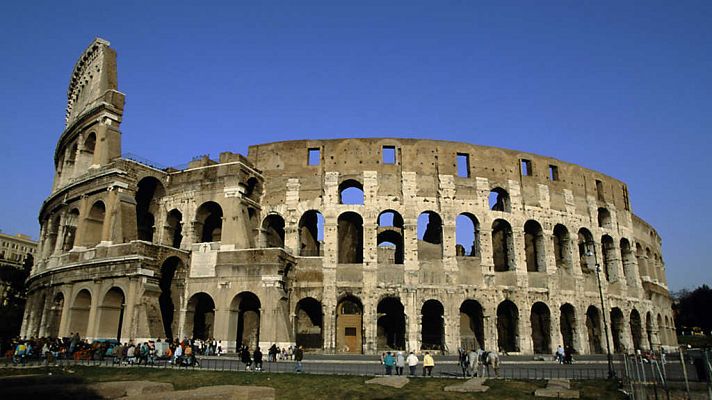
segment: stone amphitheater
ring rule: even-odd
[[[121,154],[121,125],[125,96],[118,91],[116,54],[107,41],[95,39],[80,57],[71,74],[65,127],[56,146],[54,184],[39,213],[41,233],[37,262],[29,279],[29,300],[21,334],[26,337],[80,335],[88,339],[115,338],[123,341],[170,337],[216,338],[231,352],[237,346],[301,345],[313,351],[372,354],[387,349],[433,349],[480,348],[525,354],[551,354],[559,343],[583,353],[605,353],[607,330],[612,352],[677,345],[659,235],[654,228],[632,213],[626,184],[598,172],[552,158],[523,152],[447,141],[393,138],[298,140],[250,146],[247,156],[225,152],[216,160],[200,156],[183,168],[162,168]]]

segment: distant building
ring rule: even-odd
[[[25,304],[26,295],[25,282],[34,260],[37,249],[37,242],[33,241],[30,236],[19,234],[13,236],[0,232],[0,313],[3,317],[3,323],[0,327],[0,338],[15,337],[20,331]]]
[[[34,258],[37,248],[37,242],[32,240],[30,236],[23,234],[10,235],[0,232],[0,260],[3,265],[13,265],[21,268],[29,254]]]

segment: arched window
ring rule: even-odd
[[[441,259],[443,252],[443,243],[442,220],[438,214],[432,211],[427,211],[420,214],[417,223],[418,247],[418,256],[419,260],[428,260]]]
[[[649,273],[647,263],[645,256],[644,251],[640,243],[636,243],[636,257],[639,270],[640,277],[649,277]]]
[[[588,255],[589,249],[594,252],[594,243],[592,234],[585,228],[581,228],[578,233],[578,242],[579,258],[582,271],[589,271],[594,270],[594,266],[592,263],[592,261]]]
[[[600,312],[595,306],[589,306],[586,313],[586,320],[585,324],[587,329],[588,334],[589,348],[590,354],[599,354],[603,353],[602,341],[601,340],[602,330]]]
[[[564,268],[571,268],[571,241],[568,229],[563,224],[557,224],[554,228],[553,234],[555,259],[557,267]]]
[[[176,209],[172,209],[168,214],[166,220],[166,226],[165,237],[168,242],[172,247],[176,248],[180,248],[183,236],[182,235],[182,213]]]
[[[494,268],[495,272],[501,272],[515,269],[514,268],[514,249],[512,229],[510,224],[506,221],[502,219],[496,219],[492,225],[492,244]]]
[[[542,228],[540,224],[533,220],[528,220],[524,226],[525,250],[527,266],[527,272],[543,272],[546,270],[545,251],[544,236]]]
[[[85,167],[89,167],[94,164],[95,164],[94,159],[95,150],[96,144],[96,134],[92,131],[87,137],[84,142],[83,147],[83,155],[82,153],[83,163],[87,166]]]
[[[321,302],[311,297],[307,297],[300,300],[297,304],[295,311],[295,337],[296,345],[312,349],[321,349],[323,346],[323,312]]]
[[[264,220],[262,226],[263,243],[266,248],[284,248],[285,230],[285,221],[279,214],[269,214]]]
[[[377,256],[379,264],[403,264],[404,260],[403,220],[399,213],[392,210],[387,210],[380,213],[378,218],[377,239],[378,251]]]
[[[85,221],[85,226],[83,240],[85,246],[90,247],[97,245],[102,239],[103,226],[104,224],[106,209],[104,204],[102,201],[98,201],[93,204]]]
[[[322,214],[315,210],[309,210],[303,214],[299,222],[299,231],[300,253],[301,256],[321,256],[321,250],[324,237],[324,218]]]
[[[532,344],[533,342],[533,350],[535,354],[550,354],[552,350],[551,347],[551,315],[548,306],[542,302],[536,302],[532,307],[530,317]]]
[[[180,304],[180,297],[181,293],[179,289],[177,276],[183,272],[184,268],[183,262],[177,257],[173,256],[165,260],[162,265],[160,270],[159,287],[160,288],[159,303],[164,330],[165,337],[169,338],[173,338],[173,331],[178,326],[174,322],[174,316],[176,307]]]
[[[358,181],[353,179],[349,179],[342,182],[339,186],[339,194],[340,204],[364,205],[364,198],[363,185]]]
[[[153,177],[145,177],[139,181],[136,196],[136,207],[137,225],[138,239],[151,242],[153,241],[154,234],[155,216],[159,209],[159,199],[165,195],[165,190],[159,180]]]
[[[338,262],[341,264],[358,264],[363,263],[363,222],[362,218],[359,214],[352,212],[345,212],[338,217],[337,226],[338,224]]]
[[[500,187],[496,187],[491,190],[488,201],[490,209],[494,211],[511,212],[511,206],[510,197],[507,191]]]
[[[613,240],[609,235],[604,235],[601,240],[602,244],[603,262],[603,268],[605,276],[607,281],[615,280],[615,257],[616,251]]]
[[[214,202],[210,201],[201,205],[196,212],[196,217],[195,230],[200,233],[200,242],[221,242],[222,222],[223,213],[220,205]]]
[[[598,225],[599,227],[610,228],[612,223],[611,219],[611,215],[609,211],[605,208],[598,208]]]
[[[506,352],[519,352],[519,342],[518,344],[519,334],[518,324],[519,316],[517,307],[511,300],[505,300],[498,305],[497,310],[497,326],[498,348]]]
[[[463,256],[480,257],[480,227],[479,222],[475,216],[469,213],[460,213],[456,219],[456,256]]]

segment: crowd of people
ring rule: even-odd
[[[381,354],[381,363],[384,367],[385,371],[385,375],[392,375],[395,368],[395,375],[402,376],[406,365],[409,367],[409,376],[415,376],[418,364],[420,363],[418,356],[412,351],[410,351],[407,357],[403,351],[393,352],[389,351]],[[422,376],[432,376],[432,371],[435,366],[435,362],[433,357],[430,353],[426,351],[423,356],[423,365]]]

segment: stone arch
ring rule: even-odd
[[[261,311],[261,303],[257,295],[249,291],[245,291],[238,294],[232,299],[230,307],[230,329],[235,329],[235,342],[237,347],[246,346],[251,349],[255,349],[259,345],[260,337]]]
[[[272,214],[267,215],[263,221],[261,232],[264,246],[268,248],[284,248],[285,244],[285,222],[282,216],[273,212]]]
[[[377,306],[377,349],[383,349],[404,350],[406,338],[406,319],[403,305],[400,298],[389,296],[380,300]]]
[[[377,244],[378,248],[377,259],[379,264],[403,264],[404,260],[404,248],[403,229],[404,225],[402,216],[396,211],[392,210],[385,210],[379,214],[377,221],[378,226],[377,231]]]
[[[61,214],[57,212],[49,218],[47,220],[45,223],[46,231],[46,241],[47,249],[45,253],[46,256],[52,255],[56,247],[59,234],[60,230],[61,220]]]
[[[646,262],[644,251],[640,243],[636,243],[636,257],[639,270],[639,274],[641,277],[649,277],[649,274],[647,266],[647,260]]]
[[[576,312],[575,307],[569,303],[566,303],[560,306],[560,329],[564,347],[565,348],[578,349],[578,334]]]
[[[173,209],[168,212],[166,219],[165,232],[165,239],[167,244],[174,248],[179,249],[181,245],[183,237],[182,233],[183,227],[183,217],[181,212],[177,209]]]
[[[97,337],[104,339],[112,339],[121,340],[121,331],[124,317],[125,297],[124,291],[118,287],[112,287],[106,293],[99,307],[99,322],[97,332]]]
[[[632,271],[635,261],[635,257],[631,247],[630,243],[627,239],[623,238],[620,241],[620,247],[621,259],[623,266],[623,271],[626,281],[629,286],[634,286],[634,281],[633,279],[635,275],[633,269]]]
[[[666,344],[667,340],[665,327],[663,323],[663,319],[661,314],[659,312],[657,315],[657,319],[656,319],[659,335],[659,342],[662,344]]]
[[[337,303],[336,312],[336,350],[340,352],[353,353],[362,353],[363,343],[363,307],[360,299],[352,295],[346,295]]]
[[[517,306],[510,300],[504,300],[497,306],[497,322],[498,348],[504,352],[519,352],[519,314]]]
[[[456,219],[456,255],[461,256],[480,257],[481,250],[480,243],[480,225],[478,219],[471,213],[466,212],[458,215]]]
[[[590,354],[602,354],[603,350],[601,337],[602,333],[601,316],[599,309],[592,305],[588,307],[586,314],[586,324],[588,335],[589,348]]]
[[[611,228],[612,222],[610,211],[607,209],[602,207],[597,209],[597,216],[598,226],[604,228]]]
[[[623,313],[619,307],[612,308],[610,313],[611,327],[612,338],[614,350],[615,353],[622,353],[626,351],[624,343],[625,325],[624,317]]]
[[[578,232],[578,249],[580,265],[583,272],[591,271],[595,269],[594,265],[592,265],[588,256],[588,247],[594,244],[593,236],[589,230],[585,228],[581,228]]]
[[[530,316],[531,330],[531,335],[533,346],[533,350],[535,354],[551,354],[551,314],[548,306],[542,302],[537,302],[532,305]]]
[[[512,270],[515,268],[514,257],[515,252],[514,247],[513,234],[511,226],[505,219],[496,219],[492,225],[492,244],[494,268],[495,272],[500,272]]]
[[[443,226],[442,219],[439,214],[433,211],[424,211],[419,215],[417,223],[418,249],[418,260],[437,260],[442,259],[443,251]]]
[[[363,184],[355,179],[346,179],[339,184],[339,204],[364,205],[364,197]]]
[[[147,176],[138,181],[136,196],[135,195],[136,205],[137,230],[138,240],[153,242],[155,231],[155,217],[160,210],[159,203],[160,199],[165,195],[165,190],[162,183],[153,176]]]
[[[199,233],[200,242],[217,242],[221,241],[222,232],[223,212],[221,207],[217,202],[209,201],[202,204],[196,211],[195,232]]]
[[[88,335],[87,331],[89,323],[89,317],[92,301],[92,295],[88,288],[79,290],[74,298],[70,309],[69,322],[69,331],[73,333],[78,332],[82,338]]]
[[[323,311],[321,302],[311,297],[307,297],[302,299],[297,303],[295,313],[295,337],[296,345],[309,349],[321,349],[323,346]]]
[[[543,230],[540,224],[536,221],[532,220],[527,220],[524,226],[525,252],[526,257],[527,271],[530,272],[546,272],[546,260],[544,238]]]
[[[467,299],[460,305],[460,333],[461,347],[466,350],[479,349],[485,349],[484,318],[483,308],[479,302],[471,299]]]
[[[103,235],[103,229],[106,213],[106,208],[104,202],[98,199],[92,206],[87,216],[84,221],[85,228],[84,226],[83,244],[87,247],[91,247],[95,246],[101,242]]]
[[[208,294],[204,292],[199,292],[192,295],[187,303],[186,322],[187,327],[186,331],[191,333],[193,339],[204,339],[213,338],[213,333],[215,318],[215,304],[213,298]]]
[[[324,217],[318,210],[309,210],[304,212],[299,221],[299,236],[300,256],[321,256],[322,245],[324,238]]]
[[[652,314],[649,310],[646,314],[646,322],[645,320],[646,328],[646,333],[648,344],[648,349],[652,349],[654,348],[653,341],[653,328]]]
[[[338,263],[343,264],[359,264],[363,263],[363,219],[358,213],[348,211],[340,214],[337,221],[338,239]]]
[[[642,350],[642,344],[643,340],[642,333],[642,322],[641,317],[639,313],[636,309],[632,309],[629,320],[631,335],[633,343],[633,350]]]
[[[603,235],[601,239],[602,250],[603,260],[603,270],[605,277],[607,281],[615,280],[615,257],[616,251],[615,247],[614,242],[611,236],[607,235]]]
[[[425,301],[421,309],[421,349],[442,349],[444,344],[444,307],[440,301],[434,299],[430,299]]]
[[[571,269],[572,265],[572,260],[571,237],[567,228],[562,224],[558,224],[554,226],[553,237],[555,260],[557,268]]]
[[[71,250],[74,246],[75,242],[77,228],[79,221],[80,214],[78,208],[73,208],[65,215],[64,224],[64,233],[62,241],[62,251],[66,252]]]
[[[185,267],[183,262],[179,257],[173,256],[166,259],[162,264],[160,269],[159,286],[160,289],[159,302],[164,332],[166,338],[173,338],[177,327],[177,321],[175,321],[175,305],[179,303],[180,290],[177,284],[181,279],[177,279],[179,275],[185,275]]]
[[[253,176],[253,177],[248,178],[244,185],[245,188],[243,196],[248,198],[258,203],[261,195],[262,190],[262,186],[257,178]]]
[[[511,202],[509,194],[506,190],[500,187],[496,187],[491,190],[488,199],[489,208],[493,211],[511,212]]]
[[[52,338],[59,337],[59,332],[64,306],[65,298],[64,294],[60,291],[54,295],[49,311],[48,323],[47,330],[47,335]]]

